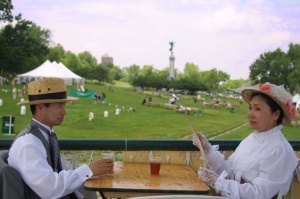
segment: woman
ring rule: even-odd
[[[296,111],[292,104],[292,95],[287,92],[282,86],[266,83],[243,89],[241,94],[244,99],[249,105],[248,118],[250,127],[255,131],[243,140],[232,155],[226,161],[222,154],[209,144],[207,140],[202,134],[198,133],[200,139],[207,157],[211,170],[206,169],[201,167],[198,172],[199,178],[212,187],[223,196],[236,199],[240,198],[259,199],[265,199],[276,198],[279,193],[284,195],[288,192],[294,171],[298,163],[298,160],[291,146],[282,133],[281,128],[285,125],[289,125],[291,121],[295,117]]]

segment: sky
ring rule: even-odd
[[[206,71],[215,68],[229,74],[231,79],[247,79],[250,73],[248,68],[263,53],[275,50],[279,48],[287,53],[289,43],[300,44],[300,0],[12,0],[14,15],[21,13],[24,19],[32,21],[44,29],[49,29],[52,33],[52,45],[61,44],[66,51],[70,51],[76,54],[86,51],[90,52],[100,63],[102,55],[107,54],[115,59],[113,64],[122,68],[135,64],[140,66],[151,65],[156,69],[161,70],[169,66],[170,48],[170,41],[174,42],[173,52],[175,57],[175,69],[183,73],[186,63],[192,63],[198,66],[200,71]]]

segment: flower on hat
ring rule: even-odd
[[[258,86],[259,90],[263,92],[268,93],[271,91],[271,85],[269,84],[258,84]]]
[[[283,112],[283,119],[282,124],[285,125],[289,125],[292,119],[293,120],[296,116],[296,108],[292,103],[292,95],[286,91],[283,85],[277,86],[268,82],[264,83],[266,84],[258,84],[254,86],[250,86],[243,88],[241,93],[243,98],[244,98],[247,103],[250,103],[252,94],[258,92],[264,93],[274,100],[281,108]]]
[[[285,103],[285,108],[286,106],[287,110],[289,110],[291,120],[293,120],[295,118],[296,114],[296,107],[291,104],[291,99],[288,99]]]

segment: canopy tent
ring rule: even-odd
[[[43,63],[43,64],[36,68],[26,73],[17,75],[18,83],[28,82],[45,77],[56,77],[64,79],[67,85],[79,84],[83,84],[83,78],[79,76],[67,68],[66,66],[61,63],[53,62],[51,62],[48,60]]]
[[[299,94],[295,94],[297,95],[293,96],[293,102],[295,105],[297,110],[298,109],[300,108],[300,95]]]

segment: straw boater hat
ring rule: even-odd
[[[266,82],[268,83],[262,84],[258,84],[254,86],[248,87],[243,88],[241,94],[244,100],[249,104],[251,100],[251,96],[255,93],[259,92],[265,94],[271,98],[280,106],[284,113],[283,118],[282,124],[285,125],[289,125],[293,119],[294,119],[296,114],[296,110],[295,106],[292,105],[292,100],[293,96],[285,90],[283,86],[279,86]]]
[[[28,84],[28,98],[29,100],[19,102],[17,105],[29,105],[47,103],[54,103],[59,102],[74,101],[79,99],[75,97],[71,97],[67,96],[65,81],[63,79],[59,78],[43,78],[32,82]]]

